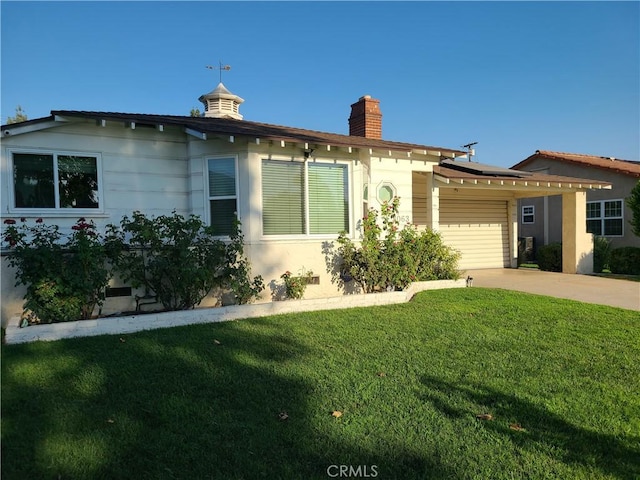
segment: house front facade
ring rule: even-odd
[[[200,97],[206,113],[199,117],[57,110],[48,117],[2,126],[1,179],[2,220],[25,218],[30,222],[39,217],[68,231],[80,216],[92,220],[100,230],[137,210],[151,217],[176,213],[200,216],[224,238],[230,231],[234,216],[240,219],[253,275],[261,274],[268,286],[262,300],[269,301],[285,271],[312,270],[317,278],[307,289],[307,298],[343,294],[333,258],[334,241],[342,230],[358,240],[360,222],[369,208],[379,209],[382,203],[399,196],[401,221],[439,230],[447,244],[461,251],[461,269],[515,267],[517,263],[517,199],[529,196],[557,194],[567,198],[567,233],[566,272],[581,273],[588,269],[581,259],[590,254],[590,241],[581,227],[585,192],[591,188],[607,188],[606,182],[582,181],[496,168],[462,160],[464,150],[383,140],[380,101],[365,95],[351,106],[348,136],[243,120],[238,107],[244,100],[228,91],[221,83],[214,91]],[[2,321],[21,312],[23,290],[14,287],[13,272],[2,262]],[[107,299],[102,313],[131,310],[135,303],[132,295]]]
[[[640,247],[640,238],[633,233],[629,223],[633,214],[625,202],[632,190],[640,180],[640,162],[599,156],[539,150],[532,155],[512,167],[517,170],[558,175],[592,178],[611,183],[612,189],[588,190],[586,201],[586,228],[589,233],[606,238],[611,242],[612,248],[627,246]],[[543,245],[562,241],[562,198],[559,195],[522,199],[519,205],[519,234],[524,237],[533,237],[536,245]]]

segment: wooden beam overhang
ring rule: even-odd
[[[207,134],[204,132],[199,131],[191,128],[185,128],[184,132],[189,135],[193,136],[201,140],[207,140]]]
[[[447,177],[434,173],[434,179],[441,188],[461,187],[470,189],[522,191],[525,197],[531,192],[543,192],[544,195],[551,195],[575,191],[591,189],[611,189],[611,185],[569,182],[555,182],[533,181],[529,179],[521,179],[505,180],[507,179],[471,178]]]

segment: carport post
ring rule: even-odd
[[[518,268],[518,204],[517,199],[513,198],[508,201],[508,217],[509,221],[508,223],[510,243],[510,268]]]
[[[440,223],[439,212],[439,206],[440,202],[439,193],[439,187],[434,183],[433,174],[428,176],[427,187],[429,194],[427,198],[427,222],[431,229],[438,232]]]
[[[593,247],[591,235],[586,232],[586,194],[583,190],[578,192],[564,193],[562,197],[562,269],[563,273],[571,273],[588,274],[593,273]]]

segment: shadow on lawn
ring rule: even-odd
[[[313,398],[316,387],[299,377],[300,358],[323,354],[306,345],[295,343],[281,333],[283,325],[246,328],[236,323],[139,333],[122,337],[97,337],[31,345],[3,346],[2,417],[2,479],[175,479],[332,478],[327,470],[332,465],[368,466],[370,477],[375,464],[378,478],[451,478],[451,473],[436,459],[414,455],[401,445],[387,445],[388,451],[371,450],[342,432],[346,422],[332,417],[329,409]],[[288,413],[285,422],[278,417],[281,412]],[[299,365],[288,370],[289,362]]]
[[[484,411],[475,413],[491,413],[495,420],[483,422],[484,427],[498,434],[507,435],[517,448],[528,449],[537,444],[559,453],[561,462],[587,465],[595,467],[603,473],[625,479],[632,478],[640,478],[640,448],[629,448],[614,436],[596,433],[573,425],[562,418],[528,401],[474,382],[447,382],[435,377],[425,376],[421,380],[429,392],[424,394],[425,398],[444,414],[451,417],[468,417],[474,413],[456,406],[456,403],[473,404]],[[516,432],[509,427],[511,423],[520,424],[525,430]]]

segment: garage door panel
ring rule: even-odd
[[[502,268],[510,265],[509,244],[508,213],[506,201],[467,201],[441,199],[440,210],[440,231],[446,244],[461,252],[460,267],[464,269],[479,268]]]

